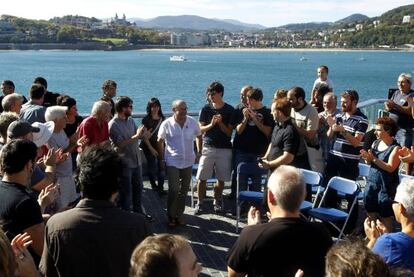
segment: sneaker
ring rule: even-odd
[[[195,215],[200,215],[202,211],[201,206],[200,204],[196,204],[194,208],[193,213]]]
[[[153,222],[154,220],[154,219],[151,215],[147,214],[145,214],[145,217],[148,222]]]
[[[213,208],[215,213],[219,213],[223,211],[222,207],[223,206],[219,205],[218,201],[214,200],[213,204]]]

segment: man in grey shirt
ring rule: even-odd
[[[33,84],[30,89],[29,93],[30,97],[30,101],[23,105],[20,112],[20,118],[27,121],[31,124],[35,122],[39,122],[44,123],[45,121],[45,114],[46,108],[42,106],[44,99],[45,89],[42,85],[38,84]]]
[[[119,205],[124,210],[142,213],[141,200],[143,182],[142,179],[142,172],[141,161],[139,151],[139,140],[149,133],[143,125],[138,129],[132,117],[132,107],[133,102],[129,97],[121,96],[116,100],[115,105],[116,114],[109,123],[109,131],[110,139],[113,144],[122,155],[122,165],[121,184],[119,196]]]

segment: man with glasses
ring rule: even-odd
[[[198,184],[198,202],[193,213],[198,214],[201,210],[201,206],[206,195],[206,180],[213,177],[213,171],[218,181],[214,187],[214,198],[213,207],[215,212],[222,212],[222,203],[220,203],[225,181],[230,181],[231,177],[232,159],[232,150],[231,137],[233,128],[230,124],[230,120],[234,110],[232,106],[223,101],[224,87],[221,83],[215,81],[209,85],[206,92],[209,103],[204,106],[200,112],[199,121],[200,128],[203,135],[203,142],[202,151],[197,174]]]
[[[191,181],[192,166],[194,163],[196,156],[194,152],[194,140],[197,136],[197,141],[201,141],[201,133],[200,128],[196,120],[187,115],[187,104],[182,100],[175,100],[172,104],[172,109],[173,115],[162,122],[159,128],[158,135],[158,156],[161,161],[162,170],[166,170],[168,181],[168,200],[167,205],[168,227],[175,227],[177,224],[184,225],[183,215],[185,208],[185,200]],[[198,148],[202,146],[198,142]]]
[[[412,78],[410,74],[405,73],[401,73],[398,78],[398,83],[397,81],[398,88],[384,104],[386,110],[390,112],[390,117],[395,120],[399,128],[400,128],[395,137],[398,143],[402,146],[409,147],[413,145],[414,137],[413,130],[414,126],[414,122],[411,111],[411,108],[408,102],[410,97],[412,99],[414,96],[414,90],[411,89],[412,83]],[[406,173],[411,174],[412,167],[405,166]]]
[[[141,162],[139,150],[139,140],[149,133],[143,125],[138,129],[131,115],[132,115],[133,102],[128,96],[122,96],[117,99],[115,104],[116,114],[113,119],[109,122],[109,134],[111,142],[114,144],[121,156],[122,164],[121,184],[119,196],[119,205],[123,210],[143,213],[141,200],[143,183]]]

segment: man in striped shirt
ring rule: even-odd
[[[359,154],[363,144],[363,138],[368,126],[368,119],[357,107],[359,97],[357,91],[353,90],[346,90],[341,95],[341,113],[336,114],[335,117],[329,116],[327,120],[329,127],[327,134],[329,138],[335,136],[333,145],[328,156],[325,178],[326,184],[334,176],[338,176],[352,180],[356,180],[359,175],[358,163],[360,158]],[[338,200],[335,194],[331,194],[326,203],[328,206],[333,207],[337,204]],[[353,226],[357,218],[357,209],[350,217],[349,226]],[[352,203],[352,199],[348,199],[348,203]]]

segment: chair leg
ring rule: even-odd
[[[191,188],[191,208],[194,208],[195,207],[194,202],[194,180],[191,180],[191,186],[190,184]]]
[[[240,232],[239,231],[239,225],[240,215],[240,211],[241,203],[237,202],[239,201],[237,199],[236,206],[236,233]]]
[[[350,217],[355,205],[356,205],[357,201],[357,196],[355,196],[354,200],[350,209],[349,212],[348,216],[345,221],[343,226],[338,237],[338,240],[340,240],[343,235],[345,229]]]

